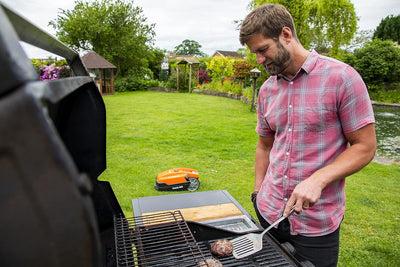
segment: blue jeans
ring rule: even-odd
[[[278,228],[273,228],[268,232],[277,239],[280,243],[288,242],[292,244],[296,251],[295,257],[301,262],[307,260],[314,264],[317,267],[333,267],[337,266],[339,250],[339,235],[340,227],[332,233],[324,236],[314,237],[309,237],[298,235],[290,235],[290,224],[287,218],[278,225]],[[270,224],[263,218],[259,212],[255,200],[253,204],[258,218],[262,227],[267,228]]]

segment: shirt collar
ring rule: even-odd
[[[317,62],[319,55],[315,50],[311,50],[311,52],[308,56],[306,60],[303,64],[301,68],[302,69],[308,74],[309,73],[310,73],[315,66]]]

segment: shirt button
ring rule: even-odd
[[[289,105],[290,110],[292,107],[292,105]]]
[[[289,154],[289,152],[286,152],[287,157]]]
[[[288,178],[287,175],[284,175],[284,178],[287,179]]]
[[[288,131],[291,132],[292,130],[292,128],[289,128]]]
[[[282,199],[286,202],[289,200],[286,198]]]
[[[293,82],[293,81],[291,81],[290,83],[292,86]]]

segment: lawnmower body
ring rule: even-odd
[[[160,191],[184,191],[182,190],[194,191],[198,189],[200,184],[199,179],[199,175],[196,169],[188,168],[183,168],[175,168],[167,170],[162,172],[157,175],[155,184],[155,188]]]

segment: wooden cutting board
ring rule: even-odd
[[[194,221],[204,221],[222,218],[234,216],[239,216],[244,214],[238,209],[234,203],[225,203],[223,204],[211,205],[207,206],[195,207],[189,208],[179,209],[185,220]],[[157,212],[142,213],[142,216],[153,215],[158,213],[167,212],[165,211],[159,211]],[[169,211],[174,211],[173,209]]]

